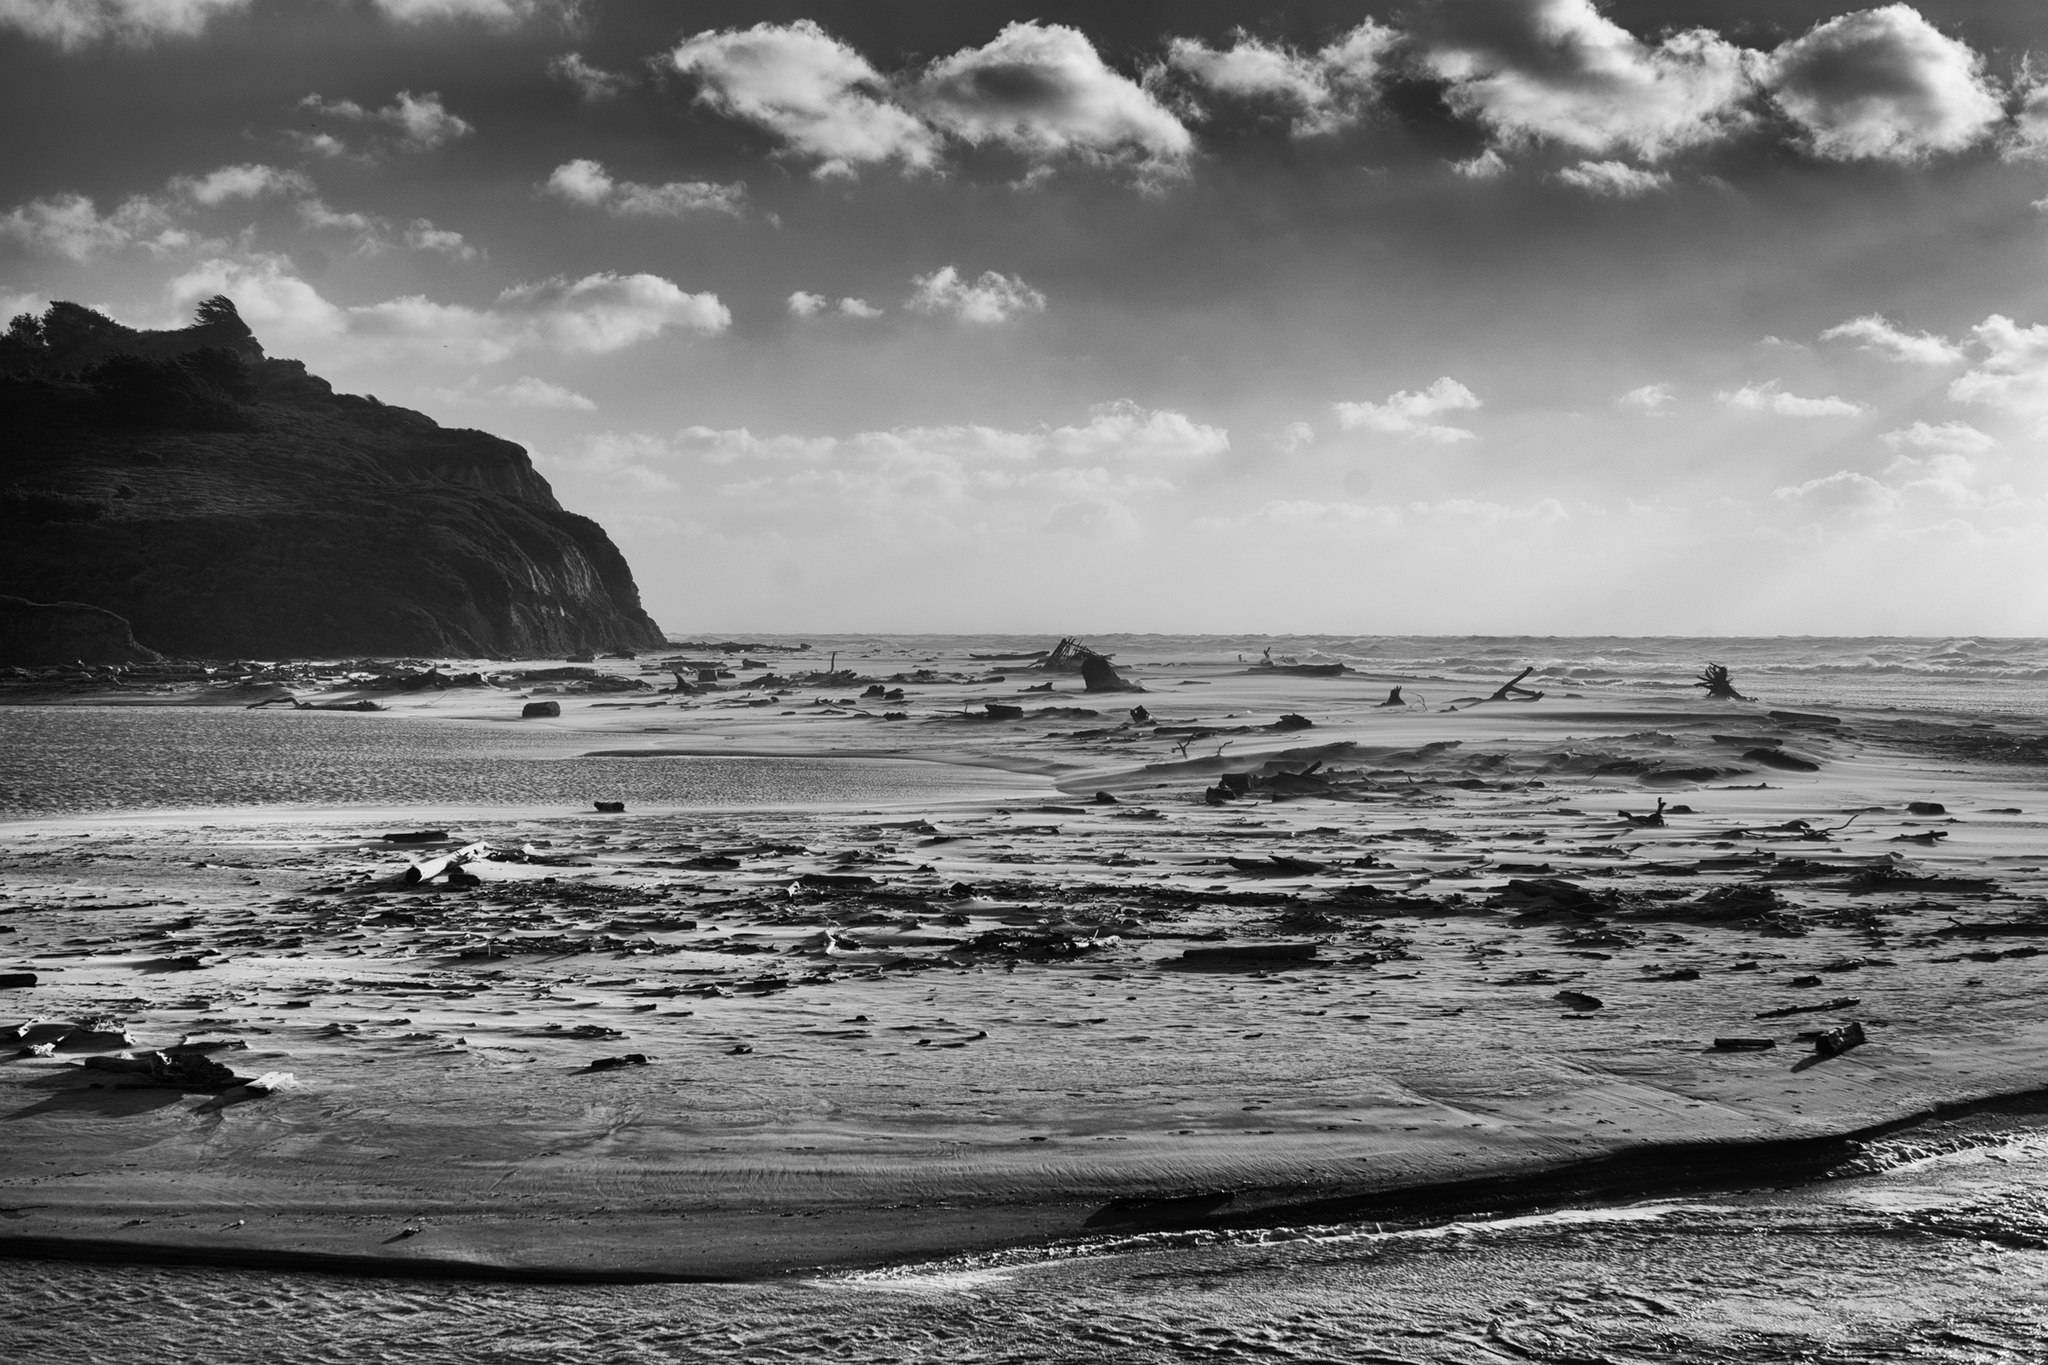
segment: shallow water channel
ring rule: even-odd
[[[1924,1134],[1873,1148],[1873,1173],[1802,1186],[1398,1231],[1366,1227],[1309,1228],[1236,1236],[1160,1235],[820,1278],[734,1285],[546,1286],[435,1282],[0,1260],[0,1355],[14,1362],[206,1360],[211,1362],[502,1361],[996,1362],[1241,1360],[1371,1362],[1963,1362],[2036,1362],[2048,1333],[2048,1130],[2007,1124],[1943,1140]]]

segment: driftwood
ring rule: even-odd
[[[1722,664],[1709,662],[1693,685],[1705,689],[1706,695],[1711,698],[1744,701],[1752,700],[1737,691],[1733,686],[1730,671]]]
[[[1520,686],[1521,682],[1534,671],[1534,665],[1525,668],[1512,679],[1502,685],[1485,700],[1490,701],[1509,701],[1514,700],[1533,701],[1541,699],[1545,694],[1540,691],[1531,690]]]

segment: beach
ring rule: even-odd
[[[5,1067],[4,1248],[18,1255],[435,1276],[613,1281],[742,1280],[895,1265],[1124,1236],[1430,1221],[1799,1179],[1850,1164],[1869,1142],[2048,1084],[2037,947],[2048,928],[2048,856],[2038,721],[1884,706],[1717,700],[1679,682],[1601,685],[1531,673],[1524,691],[1249,656],[1115,660],[1131,691],[1087,691],[1079,675],[926,650],[765,656],[684,694],[654,661],[603,661],[596,671],[640,690],[582,690],[572,681],[397,691],[286,686],[302,702],[375,701],[375,716],[251,708],[251,684],[221,681],[8,710],[18,736],[90,749],[91,734],[34,730],[50,716],[109,715],[131,759],[149,722],[200,709],[280,755],[292,726],[325,727],[318,763],[418,744],[447,763],[407,774],[416,802],[360,776],[346,802],[248,800],[256,759],[212,774],[237,802],[20,810],[0,825],[0,969],[35,977],[0,994],[18,1034]],[[229,1067],[237,1082],[209,1088],[196,1067],[147,1068],[164,1051]],[[195,760],[170,743],[143,752],[160,778]],[[227,740],[202,725],[180,742],[219,760]],[[490,775],[489,800],[462,797],[464,771]]]

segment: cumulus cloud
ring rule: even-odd
[[[1973,146],[1990,135],[2005,119],[2000,95],[1984,73],[1982,60],[1968,45],[1944,35],[1909,5],[1894,4],[1832,18],[1771,53],[1762,77],[1776,105],[1797,125],[1814,154],[1834,160],[1879,159],[1909,161]]]
[[[593,412],[598,406],[593,400],[568,388],[531,376],[524,376],[507,384],[481,387],[471,380],[458,387],[427,390],[427,396],[436,401],[463,406]]]
[[[1667,382],[1658,382],[1640,386],[1621,395],[1614,401],[1621,407],[1654,414],[1662,413],[1676,399],[1673,385]]]
[[[276,256],[209,260],[171,281],[171,301],[183,307],[217,292],[229,295],[252,328],[271,342],[302,346],[361,344],[364,354],[387,356],[394,352],[464,364],[489,364],[523,351],[547,350],[587,354],[604,354],[677,330],[717,336],[730,326],[730,314],[714,294],[690,294],[658,275],[597,273],[575,280],[560,278],[507,288],[490,307],[440,303],[416,294],[360,306],[335,304],[293,273],[288,261]]]
[[[720,213],[737,217],[745,213],[745,186],[739,183],[725,184],[698,181],[655,184],[614,180],[598,161],[579,158],[556,167],[544,188],[551,194],[572,202],[598,208],[618,217],[685,217],[700,213]]]
[[[788,296],[787,309],[792,316],[806,319],[819,316],[830,310],[844,317],[865,320],[882,316],[883,310],[858,297],[843,297],[835,303],[825,295],[799,290]]]
[[[402,90],[391,104],[372,110],[350,99],[329,100],[315,92],[301,99],[298,106],[320,117],[387,130],[397,148],[409,152],[426,152],[473,133],[473,125],[445,108],[437,91],[420,94]]]
[[[72,52],[108,40],[135,46],[148,46],[163,38],[190,38],[198,35],[216,18],[248,9],[251,0],[0,0],[0,30],[12,30]]]
[[[2023,415],[2048,416],[2048,325],[2022,326],[2004,315],[1994,314],[1972,328],[1971,344],[1975,352],[1970,369],[1950,383],[1947,396],[1954,401],[1982,405]]]
[[[1451,108],[1485,125],[1501,142],[1551,141],[1589,153],[1628,151],[1650,161],[1684,148],[1716,140],[1747,120],[1742,105],[1751,90],[1752,55],[1705,29],[1680,32],[1649,45],[1601,14],[1591,0],[1465,0],[1430,11],[1420,45],[1423,67],[1444,81]]]
[[[1945,338],[1931,333],[1909,333],[1881,315],[1871,314],[1852,319],[1828,328],[1819,335],[1822,341],[1840,340],[1854,343],[1859,349],[1875,352],[1889,359],[1902,363],[1937,365],[1953,363],[1963,359],[1963,349]]]
[[[584,101],[594,103],[616,97],[632,84],[630,77],[594,66],[573,50],[554,59],[547,65],[550,74],[575,86]]]
[[[1862,404],[1834,396],[1816,398],[1800,396],[1783,391],[1777,379],[1758,384],[1747,384],[1736,390],[1719,392],[1715,396],[1720,403],[1738,410],[1795,418],[1817,418],[1859,415],[1867,409]]]
[[[1339,402],[1334,405],[1340,425],[1345,430],[1362,429],[1414,438],[1438,444],[1448,444],[1476,439],[1474,431],[1433,421],[1442,413],[1478,409],[1482,401],[1460,382],[1445,375],[1421,391],[1398,391],[1382,403],[1360,402]]]
[[[426,218],[415,218],[404,227],[399,239],[405,247],[414,250],[441,254],[457,260],[475,260],[482,253],[467,241],[460,231],[438,227]]]
[[[697,82],[697,101],[724,115],[755,126],[782,140],[794,153],[818,159],[820,175],[849,174],[864,166],[895,162],[910,168],[929,168],[937,158],[937,141],[929,127],[888,98],[889,85],[858,51],[828,34],[813,20],[801,19],[786,26],[763,22],[745,30],[699,33],[683,41],[671,54],[673,69]]]
[[[975,281],[966,281],[954,266],[948,265],[913,280],[914,291],[907,304],[912,310],[930,314],[948,314],[967,322],[988,325],[1004,323],[1024,313],[1044,311],[1047,303],[1045,295],[1019,278],[985,270]]]
[[[1156,172],[1177,168],[1193,149],[1192,137],[1178,119],[1138,83],[1106,66],[1086,34],[1065,25],[1015,22],[981,48],[966,49],[935,62],[920,76],[910,94],[915,108],[933,126],[971,145],[997,145],[1039,162],[1074,157],[1096,162],[1134,161]]]
[[[1497,178],[1509,171],[1509,164],[1497,149],[1488,147],[1473,157],[1449,163],[1452,171],[1463,178],[1475,180],[1488,180]]]
[[[1949,422],[1938,424],[1916,421],[1906,428],[1882,434],[1880,439],[1889,448],[1897,452],[1918,451],[1975,455],[1986,453],[1998,445],[1996,439],[1967,423]]]
[[[573,281],[563,277],[512,287],[500,294],[500,304],[535,330],[544,345],[569,352],[608,353],[677,329],[717,336],[729,328],[732,315],[713,293],[689,293],[665,278],[645,273],[623,275],[601,271]]]
[[[1229,48],[1216,48],[1199,39],[1179,37],[1170,40],[1163,60],[1146,73],[1144,84],[1185,117],[1205,119],[1240,110],[1284,120],[1296,136],[1328,134],[1357,121],[1368,108],[1385,61],[1401,36],[1394,30],[1369,19],[1318,52],[1304,53],[1239,32]]]
[[[1632,198],[1664,189],[1670,184],[1671,178],[1668,173],[1641,169],[1618,161],[1604,160],[1600,161],[1582,161],[1554,173],[1559,181],[1600,197]]]
[[[158,255],[193,246],[194,235],[179,225],[169,206],[149,196],[132,196],[103,216],[90,196],[67,193],[29,201],[0,216],[0,240],[12,241],[32,251],[82,261],[138,246]]]
[[[303,173],[262,164],[240,164],[221,167],[200,177],[176,176],[170,183],[172,191],[196,204],[210,208],[232,200],[253,199],[271,194],[304,195],[312,193],[313,185]]]

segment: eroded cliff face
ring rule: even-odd
[[[562,508],[521,447],[483,432],[443,428],[425,415],[334,392],[296,362],[267,359],[230,308],[181,333],[140,333],[129,351],[103,328],[66,321],[89,361],[73,365],[51,344],[12,334],[0,352],[0,421],[14,436],[0,451],[0,591],[37,602],[81,602],[125,617],[144,646],[193,657],[407,654],[531,656],[659,646],[662,635],[642,609],[629,567],[600,526]]]

